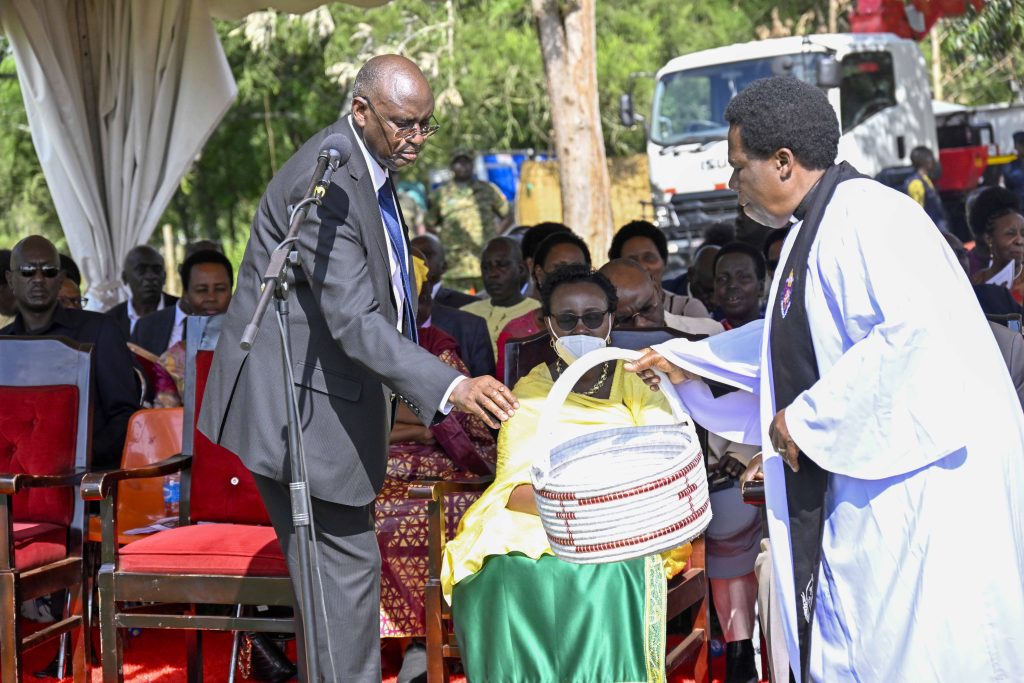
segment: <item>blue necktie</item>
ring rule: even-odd
[[[404,298],[403,311],[403,332],[412,342],[417,342],[418,337],[415,318],[414,303],[411,299],[411,284],[409,280],[409,270],[404,248],[405,241],[389,182],[385,182],[378,191],[377,198],[384,224],[389,236],[392,249],[402,276],[402,294]]]

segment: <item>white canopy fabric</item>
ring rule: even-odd
[[[0,0],[0,29],[10,41],[36,150],[73,257],[79,264],[89,284],[90,308],[106,309],[123,298],[119,272],[129,249],[148,240],[186,171],[235,98],[237,88],[210,17],[240,18],[253,11],[271,8],[302,13],[323,4],[315,0]],[[348,0],[349,4],[367,7],[382,5],[388,0]]]
[[[104,309],[121,299],[120,270],[128,250],[148,239],[189,166],[238,93],[204,0],[4,0],[0,5],[0,25],[11,42],[35,148],[72,253],[90,284],[90,296]]]

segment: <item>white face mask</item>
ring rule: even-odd
[[[557,354],[568,366],[591,351],[606,347],[609,340],[611,327],[609,324],[609,331],[604,338],[578,334],[558,336],[552,327],[549,320],[545,321],[554,340],[554,347]]]

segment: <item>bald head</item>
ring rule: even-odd
[[[14,246],[11,253],[11,270],[18,270],[21,265],[46,262],[46,264],[59,267],[60,263],[59,253],[55,245],[46,238],[40,235],[32,235],[23,239]]]
[[[639,263],[631,258],[619,258],[608,262],[598,271],[606,276],[615,288],[618,296],[618,302],[615,313],[615,327],[660,327],[665,325],[661,291],[649,272]]]
[[[428,281],[432,284],[439,282],[447,268],[445,252],[443,244],[437,236],[431,233],[426,233],[417,236],[410,241],[410,245],[421,253],[428,267]]]
[[[366,62],[357,74],[353,87],[352,120],[372,157],[384,168],[394,171],[414,163],[427,137],[424,132],[432,122],[434,103],[433,95],[425,76],[413,62],[398,55],[381,55]]]
[[[55,246],[46,238],[38,235],[26,237],[16,244],[11,253],[11,270],[7,272],[7,282],[13,293],[18,310],[22,314],[27,329],[39,329],[47,325],[56,306],[58,294],[64,279],[60,266],[59,254]]]
[[[388,54],[373,57],[362,66],[356,76],[353,86],[353,96],[373,99],[376,105],[376,98],[381,97],[397,101],[419,88],[430,90],[426,77],[415,63],[402,55]]]
[[[512,306],[522,301],[521,287],[525,280],[526,272],[518,242],[506,236],[494,237],[487,242],[481,255],[481,272],[485,288],[495,306]]]
[[[132,248],[126,256],[121,276],[122,280],[129,288],[131,292],[133,304],[140,315],[153,311],[159,304],[166,279],[166,272],[163,257],[155,248],[144,244]]]

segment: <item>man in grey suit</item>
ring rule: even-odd
[[[288,230],[289,209],[304,195],[324,139],[337,133],[351,140],[353,153],[347,164],[336,172],[319,208],[312,208],[300,231],[297,246],[299,261],[290,302],[293,365],[320,566],[315,599],[319,665],[324,681],[380,682],[379,631],[380,555],[374,535],[373,501],[383,482],[396,398],[402,400],[427,426],[452,408],[476,414],[494,428],[519,406],[510,391],[493,377],[465,378],[414,343],[416,301],[407,236],[389,174],[414,162],[425,140],[433,131],[433,96],[425,77],[411,61],[395,55],[374,57],[361,68],[354,83],[351,113],[310,138],[274,177],[260,203],[210,373],[198,427],[211,439],[236,453],[252,471],[296,581],[298,560],[289,504],[285,393],[280,385],[281,340],[270,315],[249,353],[239,350],[239,339],[255,308],[268,258]]]

